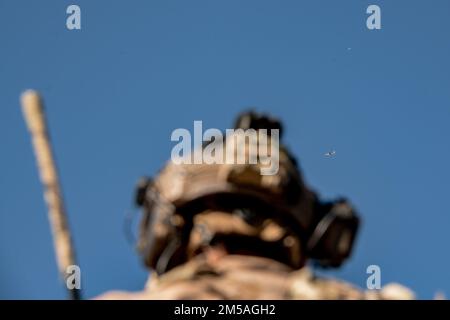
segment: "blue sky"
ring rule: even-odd
[[[171,153],[170,133],[177,128],[193,129],[193,120],[203,120],[204,128],[230,128],[237,112],[251,106],[272,113],[285,121],[285,141],[298,157],[308,183],[326,200],[341,195],[349,197],[364,219],[353,258],[340,270],[324,273],[338,276],[361,287],[365,286],[367,265],[374,264],[381,266],[382,284],[395,281],[410,287],[422,298],[431,298],[439,289],[450,295],[450,258],[448,253],[450,216],[448,205],[450,173],[450,59],[449,25],[450,3],[444,0],[428,1],[276,1],[272,0],[186,1],[42,1],[0,0],[0,164],[0,298],[39,299],[66,297],[58,278],[45,205],[28,134],[19,107],[19,95],[24,89],[35,88],[43,94],[80,266],[85,297],[92,297],[110,289],[137,290],[143,287],[148,274],[122,232],[123,217],[130,206],[135,182],[141,175],[154,175]],[[68,31],[65,26],[67,6],[74,3],[82,8],[82,31]],[[382,12],[382,30],[369,31],[366,27],[366,8],[371,4],[380,5]],[[332,160],[322,155],[331,149],[338,151]]]

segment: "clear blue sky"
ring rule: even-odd
[[[177,127],[192,129],[194,120],[203,120],[205,128],[229,128],[237,112],[248,106],[271,112],[285,120],[286,142],[298,157],[308,183],[326,199],[341,195],[348,196],[359,210],[364,220],[354,256],[342,270],[329,273],[365,287],[367,265],[374,264],[381,266],[383,284],[396,280],[415,290],[421,298],[431,298],[438,289],[450,294],[449,224],[450,138],[450,2],[444,0],[426,1],[340,1],[210,0],[170,1],[36,1],[0,0],[0,200],[0,298],[66,298],[58,279],[46,211],[29,138],[19,107],[19,95],[26,88],[36,88],[44,95],[52,135],[80,265],[85,296],[91,297],[110,289],[137,290],[143,287],[147,274],[122,232],[123,217],[131,202],[135,182],[140,175],[154,175],[171,153],[170,133]],[[67,5],[79,4],[82,11],[82,31],[68,31],[65,26]],[[370,32],[366,27],[366,9],[369,4],[378,4],[382,11],[382,30]],[[322,155],[332,148],[338,152],[331,160]]]

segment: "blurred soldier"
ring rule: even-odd
[[[277,145],[279,168],[275,175],[261,175],[262,163],[227,164],[176,164],[170,160],[154,180],[144,179],[138,184],[136,202],[143,209],[144,215],[141,223],[138,249],[147,267],[153,271],[145,289],[138,293],[112,292],[101,295],[99,299],[376,299],[413,298],[413,293],[399,285],[390,285],[381,290],[364,291],[344,282],[316,277],[305,264],[309,260],[322,267],[337,268],[350,256],[359,223],[358,215],[345,198],[331,202],[323,202],[305,185],[295,159],[282,144]],[[245,136],[246,130],[254,130],[271,144],[279,142],[270,136],[274,131],[282,138],[282,127],[279,121],[266,115],[249,112],[237,118],[234,133],[225,137],[221,147],[224,154],[234,138],[243,138],[246,148],[237,148],[233,140],[235,153],[244,152],[248,161],[252,156],[259,159],[264,148],[252,148]],[[201,149],[193,152],[200,152],[209,145],[205,144]]]

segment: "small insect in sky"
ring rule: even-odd
[[[324,154],[325,156],[330,157],[334,156],[336,153],[336,152],[337,151],[333,150],[331,151],[330,151]]]

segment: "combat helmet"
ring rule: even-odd
[[[279,143],[283,130],[280,121],[267,115],[253,112],[246,112],[237,117],[234,133],[226,135],[223,142],[215,145],[216,151],[231,152],[237,157],[244,154],[244,163],[193,163],[171,159],[154,179],[144,178],[138,183],[136,194],[136,204],[144,210],[137,247],[146,265],[161,274],[187,261],[209,246],[224,245],[229,253],[261,255],[275,259],[295,268],[301,268],[309,258],[324,267],[339,267],[350,255],[359,222],[357,214],[344,198],[333,202],[321,202],[315,193],[305,185],[296,160],[283,144]],[[264,164],[260,161],[251,163],[250,159],[260,159],[261,152],[271,149],[279,169],[271,175],[261,174]],[[249,137],[248,132],[257,133],[257,148],[252,148],[253,141]],[[201,152],[210,145],[205,144],[194,152]],[[237,141],[243,142],[244,148],[239,148]],[[192,158],[195,154],[183,155]]]

